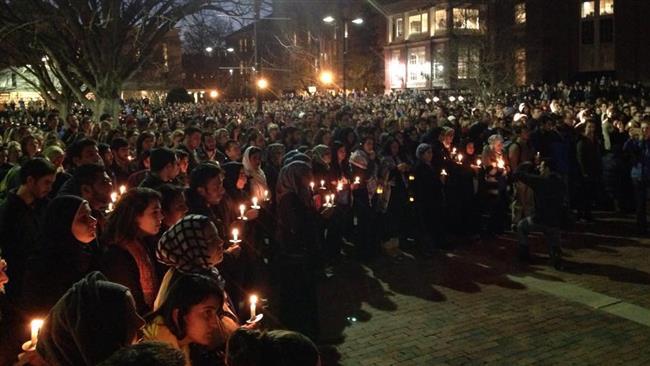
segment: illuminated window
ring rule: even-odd
[[[470,8],[453,8],[453,19],[454,29],[480,30],[479,21],[479,10]]]
[[[515,80],[516,84],[521,86],[526,84],[526,48],[520,48],[515,50],[514,58],[515,60],[514,66]]]
[[[426,56],[425,47],[417,47],[409,50],[408,55],[408,87],[414,87],[425,86],[427,81],[430,76],[430,63],[426,61]]]
[[[400,50],[393,50],[391,56],[391,60],[389,66],[390,77],[391,83],[391,87],[396,88],[400,88],[403,86],[404,78],[404,69],[405,65],[400,62]]]
[[[581,5],[581,18],[593,17],[595,14],[595,1],[584,1]]]
[[[480,52],[478,48],[465,46],[459,46],[458,51],[457,74],[458,79],[463,79],[476,78],[478,75],[478,70],[480,59]]]
[[[403,18],[397,18],[396,20],[395,33],[395,37],[398,38],[403,36]]]
[[[409,19],[409,35],[424,33],[428,31],[428,13],[420,13],[420,14],[409,16],[408,21]]]
[[[526,4],[524,3],[518,3],[520,4],[516,4],[514,10],[514,14],[515,18],[514,19],[516,24],[525,24],[526,22]]]
[[[600,0],[599,9],[600,15],[609,15],[614,14],[614,0]]]
[[[447,27],[447,11],[444,9],[439,9],[434,12],[434,33],[438,33],[446,31]]]
[[[165,71],[169,71],[169,62],[168,51],[168,47],[166,43],[163,43],[162,46],[163,59],[164,69]]]

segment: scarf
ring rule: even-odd
[[[310,188],[305,183],[305,178],[311,176],[311,168],[309,164],[301,161],[294,161],[281,169],[278,179],[276,190],[278,203],[286,194],[292,193],[296,194],[308,208],[312,206],[312,202]]]
[[[268,187],[265,174],[261,167],[254,168],[250,160],[251,151],[256,147],[250,146],[245,150],[242,161],[246,175],[250,178],[249,182],[250,188],[250,192],[251,196],[257,197],[260,199],[265,196],[264,192],[268,191]]]

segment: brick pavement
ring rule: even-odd
[[[324,365],[650,365],[650,327],[615,315],[572,299],[572,294],[560,296],[518,282],[521,277],[529,277],[551,286],[556,283],[568,288],[584,289],[650,310],[650,239],[631,238],[626,235],[632,228],[630,218],[601,215],[598,224],[576,227],[577,232],[565,235],[562,242],[568,263],[566,272],[557,272],[546,264],[546,248],[538,237],[530,246],[538,255],[534,265],[522,267],[514,260],[516,250],[514,238],[507,236],[497,241],[460,247],[450,252],[441,252],[431,259],[410,259],[397,263],[381,257],[366,266],[348,260],[337,269],[337,274],[323,286],[321,311],[324,331],[329,338],[343,338],[331,347],[323,347]]]

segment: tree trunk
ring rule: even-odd
[[[113,121],[117,121],[119,117],[120,107],[120,103],[119,92],[122,88],[117,85],[111,85],[104,88],[99,88],[95,96],[95,101],[92,108],[93,110],[93,117],[96,122],[98,122],[102,114],[108,114],[113,117]]]

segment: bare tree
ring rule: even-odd
[[[77,100],[91,108],[96,116],[106,112],[116,117],[119,111],[119,96],[124,83],[135,75],[149,60],[155,47],[179,21],[189,15],[204,10],[239,16],[250,10],[250,1],[202,0],[0,0],[0,34],[20,34],[22,38],[31,39],[30,43],[14,45],[17,53],[39,53],[47,57],[49,67],[62,86],[69,89]]]
[[[225,37],[233,31],[233,23],[229,17],[224,17],[211,11],[203,11],[190,15],[183,21],[184,25],[184,30],[182,34],[183,50],[185,54],[195,55],[204,53],[209,46],[215,50],[212,52],[222,52],[225,45]]]

